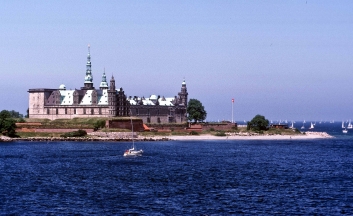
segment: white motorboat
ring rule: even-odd
[[[343,131],[341,132],[346,133],[348,132],[346,128],[345,127]]]

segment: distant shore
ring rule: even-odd
[[[240,134],[227,134],[227,136],[215,136],[210,134],[192,135],[186,135],[180,136],[176,135],[168,136],[137,136],[133,139],[136,141],[163,141],[176,140],[180,141],[187,140],[290,140],[313,139],[322,139],[335,138],[325,132],[306,132],[305,134],[289,135],[274,135],[246,134],[248,133]],[[97,136],[93,135],[86,137],[69,137],[65,138],[61,137],[39,137],[17,138],[11,138],[3,136],[0,137],[0,140],[4,142],[15,141],[78,141],[82,141],[80,142],[89,141],[110,141],[121,142],[132,141],[131,137],[117,137],[113,136],[101,137]]]

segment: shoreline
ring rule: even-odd
[[[133,139],[137,142],[146,141],[186,141],[191,140],[195,141],[200,140],[200,141],[211,140],[291,140],[324,139],[335,138],[325,132],[306,132],[305,134],[291,135],[263,135],[255,134],[227,134],[227,136],[215,136],[210,134],[192,135],[185,135],[157,136],[138,136]],[[27,141],[31,142],[36,141],[41,141],[45,142],[54,141],[73,141],[92,142],[96,141],[117,142],[132,142],[131,136],[119,137],[112,136],[102,137],[91,134],[90,137],[69,137],[65,138],[61,137],[39,137],[17,138],[11,138],[3,136],[0,137],[0,142],[23,141]]]

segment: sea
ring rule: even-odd
[[[135,142],[137,148],[145,150],[142,157],[123,158],[124,151],[131,146],[130,142],[22,142],[0,143],[0,215],[353,215],[353,130],[348,130],[347,134],[342,133],[341,121],[336,123],[316,123],[314,131],[325,132],[335,137],[330,139],[294,140],[227,140]],[[303,123],[295,123],[299,129]]]

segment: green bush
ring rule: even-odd
[[[98,120],[93,124],[94,128],[95,131],[99,129],[100,128],[104,128],[105,126],[106,121],[104,120]]]
[[[26,121],[22,118],[20,118],[16,121],[19,123],[25,123]]]
[[[216,136],[226,136],[225,132],[223,131],[217,131],[215,135]]]
[[[216,130],[212,127],[211,126],[210,131],[214,131]]]
[[[199,135],[199,133],[195,131],[192,131],[188,134],[193,135]]]
[[[82,137],[87,135],[87,132],[84,130],[78,130],[76,131],[68,132],[61,135],[59,136],[62,137],[66,137],[64,138],[69,137]]]

